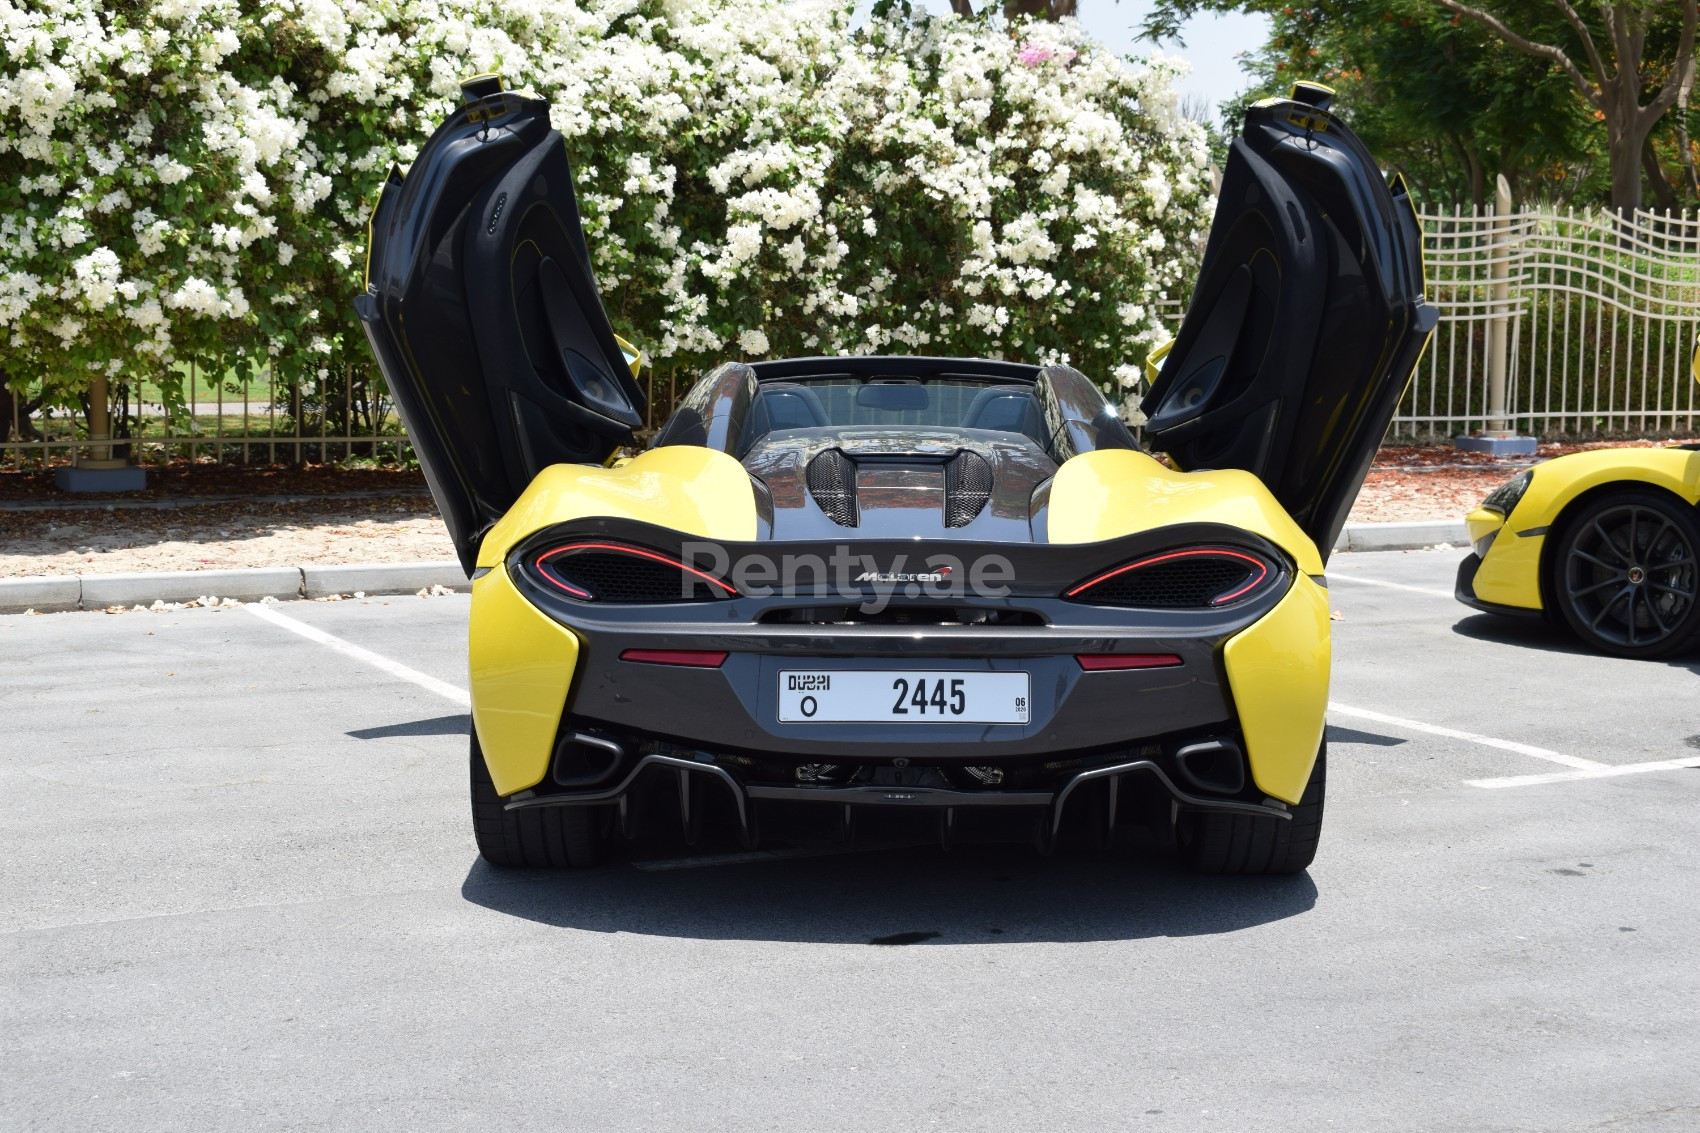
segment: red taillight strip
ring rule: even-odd
[[[1182,658],[1172,654],[1080,654],[1075,658],[1084,671],[1127,670],[1177,666],[1183,663]]]
[[[1268,565],[1256,556],[1225,549],[1192,549],[1166,553],[1125,565],[1100,575],[1065,592],[1065,597],[1071,598],[1090,588],[1125,572],[1169,560],[1190,557],[1225,557],[1241,559],[1254,565],[1258,570],[1257,576],[1239,589],[1211,600],[1211,605],[1221,604],[1246,593],[1260,584],[1269,573]]]
[[[620,655],[620,660],[642,663],[710,668],[720,666],[729,654],[724,651],[626,649]]]
[[[587,600],[593,600],[593,596],[588,592],[570,585],[546,572],[541,572],[544,580],[576,597]]]
[[[599,550],[636,555],[673,566],[722,588],[728,594],[736,596],[737,590],[722,580],[670,557],[640,548],[622,544],[578,543],[556,548],[538,557],[535,561],[539,568],[550,558],[567,552],[585,550]],[[593,597],[589,593],[560,581],[545,573],[544,577],[553,584],[573,594],[588,599]]]

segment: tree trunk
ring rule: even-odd
[[[1642,163],[1653,198],[1655,207],[1675,211],[1679,206],[1677,193],[1666,177],[1659,162],[1651,134],[1643,141],[1642,152]]]
[[[1700,172],[1697,172],[1695,158],[1688,128],[1688,94],[1685,90],[1678,103],[1675,119],[1675,126],[1684,178],[1684,186],[1686,194],[1690,199],[1700,199]]]
[[[1618,100],[1605,111],[1608,130],[1608,148],[1611,185],[1611,207],[1623,221],[1629,221],[1642,202],[1642,151],[1647,131],[1638,128],[1636,108],[1632,100]]]
[[[0,441],[11,439],[26,441],[38,439],[32,416],[41,406],[43,398],[39,396],[31,399],[13,388],[10,373],[0,368]]]
[[[1062,18],[1077,15],[1077,0],[1004,0],[1003,11],[1006,18],[1012,19],[1018,17],[1036,18],[1054,22]],[[959,0],[952,0],[953,11]]]
[[[1468,188],[1472,205],[1477,214],[1481,214],[1485,209],[1487,201],[1486,194],[1486,171],[1480,155],[1475,147],[1460,142],[1459,149],[1464,158],[1468,182]]]

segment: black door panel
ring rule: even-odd
[[[1386,186],[1362,143],[1320,106],[1273,99],[1248,111],[1244,133],[1231,148],[1200,278],[1178,336],[1144,404],[1149,439],[1185,469],[1235,467],[1257,474],[1327,556],[1437,317],[1423,299],[1419,228],[1403,185]]]
[[[356,305],[462,561],[470,573],[481,538],[543,467],[556,463],[601,462],[641,424],[642,397],[603,311],[582,230],[563,140],[549,125],[546,104],[498,92],[465,104],[427,143],[404,181],[393,173],[373,216],[367,292]]]

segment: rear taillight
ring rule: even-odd
[[[1065,591],[1064,598],[1099,605],[1174,609],[1218,607],[1250,597],[1276,578],[1280,571],[1263,557],[1245,550],[1222,547],[1198,547],[1155,554],[1095,575]]]
[[[619,654],[622,661],[652,664],[709,668],[719,668],[729,654],[725,651],[628,649]]]
[[[625,544],[599,541],[581,541],[550,548],[528,557],[532,573],[538,580],[580,602],[651,603],[714,600],[736,596],[737,591],[723,580],[661,552]]]
[[[1177,666],[1183,663],[1179,655],[1169,654],[1079,654],[1076,659],[1082,669],[1088,671],[1133,670]]]

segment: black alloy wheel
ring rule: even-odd
[[[1658,658],[1692,646],[1700,632],[1700,519],[1681,501],[1653,490],[1630,490],[1597,499],[1567,523],[1559,543],[1553,574],[1553,597],[1563,619],[1586,644],[1599,651],[1627,658]]]

